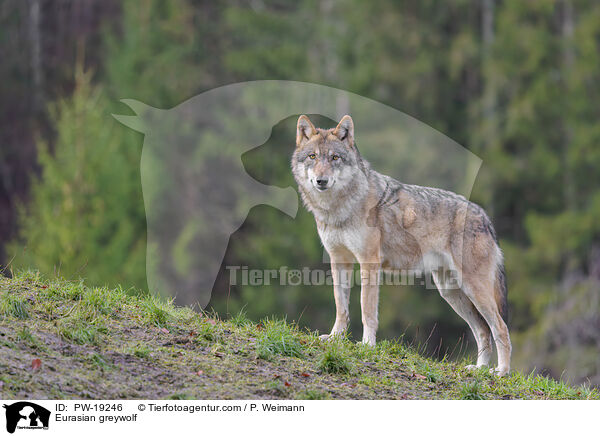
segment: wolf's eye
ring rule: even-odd
[[[310,159],[314,159],[316,158],[316,154],[315,153],[311,153],[310,155],[309,153],[309,157]]]
[[[341,157],[337,155],[333,155],[332,158],[335,162],[337,160]]]

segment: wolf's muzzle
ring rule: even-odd
[[[322,190],[323,190],[327,189],[328,181],[329,181],[328,178],[319,178],[314,181],[316,181],[317,189]]]

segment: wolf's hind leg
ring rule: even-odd
[[[506,374],[510,371],[511,343],[507,326],[502,317],[497,303],[493,294],[493,283],[477,279],[473,279],[465,282],[464,290],[467,295],[483,318],[484,318],[491,330],[496,345],[498,356],[498,365],[494,372],[501,376]]]
[[[436,271],[432,272],[434,281],[442,298],[446,301],[461,318],[467,322],[475,338],[477,344],[478,354],[476,365],[470,365],[466,368],[480,367],[489,365],[493,353],[492,338],[491,332],[487,324],[468,297],[464,293],[460,288],[446,288],[443,280]]]

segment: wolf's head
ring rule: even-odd
[[[297,126],[296,147],[292,160],[292,167],[297,183],[308,193],[315,195],[320,194],[326,191],[335,192],[345,189],[360,170],[360,156],[354,142],[354,126],[352,118],[348,114],[344,116],[336,127],[331,129],[325,129],[315,128],[307,116],[303,115],[298,118]]]

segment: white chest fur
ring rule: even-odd
[[[367,227],[365,223],[358,225],[346,225],[339,227],[328,225],[319,226],[318,231],[319,235],[324,246],[329,252],[335,251],[341,249],[347,250],[354,254],[363,252],[370,234],[373,233],[373,229]]]

